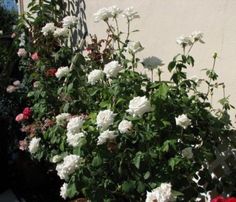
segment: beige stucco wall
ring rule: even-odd
[[[142,58],[148,56],[156,56],[162,59],[166,65],[167,65],[174,55],[180,51],[180,47],[175,42],[176,37],[183,35],[189,35],[192,31],[197,30],[204,32],[204,36],[205,44],[197,44],[192,53],[196,60],[196,66],[188,73],[191,75],[203,76],[206,74],[200,69],[212,67],[212,54],[216,51],[219,55],[219,59],[217,60],[216,71],[220,75],[219,80],[220,82],[224,81],[226,85],[226,94],[230,95],[230,100],[232,104],[236,106],[236,86],[235,88],[236,79],[236,0],[86,0],[86,8],[87,22],[89,33],[96,34],[100,37],[105,37],[105,23],[93,23],[93,13],[103,7],[107,7],[112,5],[116,5],[123,9],[132,6],[139,12],[141,18],[134,21],[133,28],[141,31],[132,35],[133,39],[140,41],[145,48],[143,52],[138,55]],[[223,94],[221,89],[215,93],[213,100],[216,104],[218,99]],[[234,123],[235,111],[231,110],[231,118]],[[168,70],[164,69],[165,73]]]
[[[139,12],[141,18],[135,21],[133,27],[141,32],[133,34],[134,40],[139,40],[146,49],[138,55],[141,57],[152,56],[156,56],[162,59],[166,65],[180,49],[174,40],[181,35],[189,35],[192,31],[197,30],[204,32],[204,36],[205,44],[197,44],[192,53],[196,60],[196,64],[194,68],[189,71],[189,75],[205,76],[205,73],[200,69],[212,67],[212,55],[215,51],[220,55],[216,66],[216,70],[219,75],[219,82],[225,81],[226,87],[226,94],[231,95],[230,100],[233,105],[236,105],[236,13],[236,0],[92,0],[86,1],[87,7],[87,17],[88,29],[90,33],[95,33],[100,37],[105,36],[104,27],[104,23],[93,23],[93,13],[100,8],[115,5],[123,9],[132,6]],[[213,99],[215,104],[222,95],[222,91],[220,88],[216,93]],[[231,117],[234,123],[235,111],[232,110]],[[164,66],[164,71],[168,71]]]

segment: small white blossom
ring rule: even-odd
[[[23,48],[19,48],[17,54],[19,57],[26,57],[27,55],[27,53],[25,49]]]
[[[134,54],[143,50],[144,49],[141,44],[140,42],[129,42],[126,48],[126,49],[129,53]]]
[[[68,16],[64,17],[62,22],[63,24],[63,28],[68,28],[72,26],[76,25],[77,21],[78,23],[78,18],[75,16]]]
[[[191,125],[191,120],[186,116],[188,115],[183,114],[181,115],[179,115],[179,116],[175,118],[176,122],[176,125],[180,126],[185,129],[190,125]]]
[[[58,68],[56,73],[55,74],[56,77],[60,79],[63,77],[65,77],[69,74],[70,70],[68,67],[69,66],[64,66],[66,67],[62,67]]]
[[[9,87],[8,85],[6,89],[7,93],[12,93],[16,91],[17,89],[17,87],[13,85],[9,85]]]
[[[194,42],[198,41],[202,43],[206,43],[202,40],[204,34],[200,31],[194,31],[191,35],[190,37],[192,38]]]
[[[97,116],[96,120],[97,126],[103,130],[106,130],[109,126],[113,124],[114,119],[115,115],[111,110],[102,110],[104,111],[100,111]]]
[[[171,194],[171,184],[167,183],[162,183],[161,186],[156,188],[150,192],[147,192],[147,194],[145,202],[155,202],[153,201],[162,202],[168,202],[172,201],[173,198]]]
[[[132,7],[125,9],[123,12],[123,17],[127,18],[128,21],[130,21],[136,18],[137,18],[141,17],[139,16],[137,11],[135,11],[133,7]]]
[[[56,28],[56,30],[55,30],[53,35],[56,37],[67,37],[69,33],[69,29],[67,28]]]
[[[78,146],[82,138],[85,136],[83,132],[72,134],[71,132],[67,132],[67,142],[70,146],[74,147]]]
[[[41,140],[41,138],[39,138],[33,137],[30,142],[29,145],[29,151],[32,155],[33,154],[37,152],[39,148],[39,144]]]
[[[124,134],[125,133],[129,133],[131,131],[133,124],[132,126],[132,122],[125,120],[124,120],[120,122],[118,126],[118,129],[120,133]]]
[[[13,83],[13,85],[18,87],[19,85],[20,87],[21,83],[19,80],[15,80]]]
[[[115,5],[110,7],[109,6],[108,10],[113,18],[116,18],[121,12],[122,14],[122,10],[116,6]]]
[[[103,71],[98,69],[94,69],[96,70],[91,71],[88,76],[88,83],[92,85],[96,84],[98,81],[102,79],[103,75]]]
[[[140,97],[139,95],[138,97],[134,97],[129,103],[129,110],[128,108],[127,112],[135,117],[135,116],[142,117],[144,113],[149,112],[153,109],[152,108],[149,100],[144,96]]]
[[[145,68],[152,70],[158,67],[158,66],[162,66],[163,65],[162,60],[157,57],[153,56],[152,57],[148,57],[142,60],[144,61],[142,63],[144,67]]]
[[[63,183],[62,187],[60,189],[60,196],[64,199],[68,198],[67,197],[67,193],[68,185],[67,183]]]
[[[40,85],[40,81],[35,81],[33,84],[34,89],[35,88],[38,88]]]
[[[66,124],[66,123],[69,119],[71,116],[69,113],[62,113],[56,116],[56,121],[57,125],[62,125],[62,126]]]
[[[192,159],[193,157],[192,147],[188,147],[182,150],[182,156],[188,159]]]
[[[42,28],[41,32],[42,32],[44,36],[46,36],[50,33],[54,33],[54,31],[56,28],[54,24],[55,23],[48,23]]]
[[[84,121],[82,117],[74,117],[70,119],[67,125],[67,128],[68,132],[73,133],[71,134],[79,133],[83,125]]]
[[[65,157],[64,156],[63,162],[57,165],[56,167],[57,173],[61,180],[62,179],[66,179],[64,180],[68,179],[69,175],[73,174],[79,166],[80,158],[81,160],[80,156],[74,155],[70,154],[72,155],[69,155]]]
[[[106,21],[111,17],[112,17],[111,11],[109,9],[105,8],[103,8],[99,9],[95,14],[94,12],[94,20],[95,22]]]
[[[105,130],[107,131],[102,132],[99,136],[98,138],[97,145],[100,145],[106,143],[107,141],[111,141],[115,139],[116,138],[115,131]]]
[[[181,36],[176,39],[177,44],[178,44],[184,47],[188,45],[192,45],[193,44],[192,39],[191,37]]]
[[[104,70],[105,75],[106,73],[107,78],[116,77],[121,70],[122,70],[122,66],[117,62],[119,61],[111,61],[111,62],[105,65]]]
[[[0,32],[0,36],[3,35],[3,31],[1,29]]]

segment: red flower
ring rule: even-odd
[[[225,202],[225,198],[224,197],[219,195],[220,196],[218,196],[215,198],[210,201],[212,202]]]
[[[236,197],[230,197],[226,199],[225,198],[225,202],[236,202]]]
[[[31,57],[33,61],[35,61],[39,60],[39,56],[37,52],[36,52],[32,54]]]
[[[57,72],[57,69],[55,68],[51,68],[46,71],[46,76],[49,76],[54,77],[56,72]]]
[[[31,116],[32,112],[32,110],[28,107],[27,107],[23,110],[23,114],[25,117],[25,119],[27,119]]]

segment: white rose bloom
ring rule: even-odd
[[[149,100],[144,96],[140,97],[139,95],[138,97],[134,97],[129,103],[129,110],[128,108],[127,112],[135,117],[135,116],[142,117],[144,113],[152,111],[152,108]]]
[[[131,21],[132,20],[136,18],[137,18],[141,17],[139,16],[137,11],[135,11],[133,7],[132,7],[125,9],[123,12],[123,17],[127,18],[127,20]]]
[[[61,126],[65,125],[68,120],[71,116],[69,113],[62,113],[56,116],[56,121],[57,125],[63,125]]]
[[[118,126],[118,129],[120,133],[124,134],[125,133],[129,133],[131,131],[133,124],[132,126],[132,122],[125,120],[124,120],[120,122]]]
[[[26,57],[27,55],[27,53],[25,49],[23,48],[19,48],[17,54],[19,57]]]
[[[204,34],[200,31],[194,31],[191,35],[190,37],[192,38],[194,42],[197,41],[202,42],[200,43],[205,43],[202,39]]]
[[[71,134],[79,133],[83,125],[84,121],[82,117],[74,117],[70,119],[67,125],[67,128],[68,132],[73,133]]]
[[[140,42],[129,42],[126,48],[126,50],[130,53],[134,54],[143,50],[144,49],[141,44]]]
[[[68,28],[72,26],[76,25],[77,21],[78,23],[78,18],[75,16],[68,16],[64,17],[62,22],[63,24],[63,28]]]
[[[9,87],[8,85],[6,89],[7,93],[12,93],[16,91],[17,89],[17,87],[12,85],[9,85]]]
[[[55,30],[53,35],[56,37],[67,37],[69,33],[69,29],[67,28],[56,28],[56,30]]]
[[[33,84],[34,89],[35,88],[38,88],[40,85],[40,81],[35,81]]]
[[[62,156],[58,155],[56,155],[52,157],[51,162],[53,163],[57,163],[62,160]]]
[[[190,45],[192,45],[193,44],[192,39],[191,37],[189,37],[181,36],[176,39],[177,44],[178,44],[185,47],[185,46]]]
[[[109,126],[113,124],[114,119],[115,115],[111,110],[102,110],[104,111],[100,111],[97,116],[96,121],[97,126],[103,130],[106,130]]]
[[[109,9],[105,8],[102,8],[98,10],[94,15],[94,20],[95,22],[106,21],[111,17],[112,17],[111,11]]]
[[[99,136],[98,138],[97,145],[101,145],[107,142],[108,141],[114,140],[116,138],[115,131],[105,130],[107,131],[102,132]]]
[[[78,146],[81,139],[85,136],[83,132],[73,134],[69,132],[67,132],[67,142],[70,146],[74,147]]]
[[[39,138],[33,137],[30,142],[29,145],[28,149],[29,147],[29,152],[32,154],[36,153],[38,151],[39,147],[39,145],[41,138]]]
[[[63,67],[58,68],[56,73],[55,74],[56,77],[60,79],[63,77],[66,77],[70,71],[69,67],[67,66]]]
[[[41,31],[45,37],[46,36],[50,33],[53,33],[56,28],[54,24],[55,23],[47,23],[42,29]]]
[[[186,116],[188,115],[183,114],[181,115],[179,115],[179,116],[175,118],[176,122],[176,125],[180,126],[185,129],[190,125],[191,125],[191,120]]]
[[[57,165],[56,167],[57,173],[61,180],[62,179],[66,179],[64,180],[68,179],[69,175],[73,174],[79,166],[80,158],[81,160],[80,156],[74,155],[69,155],[65,157],[64,156],[63,162]]]
[[[156,188],[150,192],[147,192],[147,196],[145,202],[151,202],[155,201],[160,202],[168,202],[173,201],[173,198],[171,194],[171,184],[167,183],[162,183],[161,186]]]
[[[98,81],[102,79],[103,75],[103,71],[98,69],[94,69],[96,70],[91,71],[88,76],[88,83],[92,85],[93,85],[98,82]]]
[[[121,70],[122,70],[122,66],[116,61],[111,61],[111,62],[105,65],[104,70],[105,75],[106,73],[107,78],[116,77]]]
[[[68,185],[67,183],[63,183],[62,187],[60,189],[60,196],[64,199],[68,198],[67,197],[67,193]]]
[[[20,86],[21,82],[19,80],[15,80],[13,83],[14,86]]]
[[[108,10],[113,18],[116,18],[121,12],[122,14],[122,10],[116,6],[115,5],[110,7],[109,6]]]
[[[192,147],[188,147],[182,150],[182,156],[188,159],[192,159],[193,157]]]
[[[146,68],[152,70],[158,67],[158,66],[162,66],[163,65],[162,60],[157,57],[153,56],[152,57],[148,57],[144,59],[143,59],[142,63],[145,69]]]

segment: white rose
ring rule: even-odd
[[[60,196],[64,199],[68,198],[67,197],[67,193],[68,185],[67,183],[63,183],[62,187],[60,189]]]
[[[83,132],[73,134],[69,132],[67,132],[67,142],[70,146],[74,147],[78,146],[82,138],[85,136]]]
[[[204,34],[200,31],[194,31],[191,35],[190,37],[192,38],[194,42],[197,41],[202,42],[200,43],[204,43],[204,41],[202,39]]]
[[[32,154],[36,153],[38,151],[40,140],[41,142],[41,138],[37,138],[35,137],[33,138],[32,138],[29,144],[29,152]]]
[[[16,91],[17,89],[17,87],[12,85],[8,85],[10,86],[7,86],[6,90],[8,93],[12,93]]]
[[[185,129],[190,125],[191,125],[191,120],[186,116],[188,115],[183,114],[181,115],[179,115],[179,116],[175,118],[176,122],[176,125],[180,126]]]
[[[70,119],[67,125],[67,128],[68,132],[73,133],[71,134],[79,133],[83,125],[84,121],[82,117],[74,117]]]
[[[142,63],[144,67],[145,68],[152,70],[158,67],[158,66],[162,66],[163,65],[162,60],[157,57],[153,56],[152,57],[148,57],[142,60],[144,61]]]
[[[143,50],[144,49],[141,44],[140,42],[129,42],[126,48],[127,51],[133,54],[134,54]]]
[[[72,155],[69,155],[65,157],[64,156],[63,162],[57,165],[56,167],[57,173],[60,178],[60,179],[64,179],[67,180],[69,176],[70,175],[74,173],[79,166],[80,158],[81,160],[80,156],[74,155],[70,154]]]
[[[96,120],[97,126],[103,130],[106,130],[109,126],[113,124],[114,119],[115,115],[111,110],[102,110],[104,111],[100,111],[97,116]]]
[[[21,82],[19,80],[15,80],[13,83],[14,86],[20,86]]]
[[[177,44],[178,44],[184,47],[188,45],[192,45],[193,44],[192,39],[191,37],[181,36],[176,39]]]
[[[101,70],[96,69],[92,71],[91,71],[88,76],[88,83],[92,85],[93,85],[97,82],[102,79],[103,75],[103,71]]]
[[[55,30],[53,35],[56,37],[67,37],[69,33],[69,29],[67,28],[56,28],[56,30]]]
[[[118,131],[119,129],[120,133],[125,134],[123,133],[127,133],[131,131],[133,124],[132,126],[132,122],[125,120],[124,120],[120,122],[118,126]]]
[[[111,17],[112,17],[111,11],[109,9],[105,8],[102,8],[98,10],[94,15],[94,21],[97,22],[102,21],[106,21]]]
[[[192,147],[188,147],[182,150],[182,156],[188,159],[192,159],[193,157]]]
[[[167,183],[162,183],[161,186],[156,188],[150,192],[147,192],[147,196],[145,202],[151,202],[155,201],[160,202],[168,202],[172,201],[173,198],[171,192],[171,184]]]
[[[130,21],[136,18],[137,18],[141,17],[139,16],[137,11],[135,11],[133,7],[132,7],[125,9],[123,12],[123,17],[127,18],[128,21]]]
[[[106,73],[107,78],[116,77],[121,70],[122,70],[122,66],[120,65],[119,64],[117,61],[113,61],[105,65],[104,70],[105,75]]]
[[[62,113],[56,116],[56,123],[59,125],[63,125],[61,126],[65,125],[68,120],[71,116],[69,113]]]
[[[142,117],[144,113],[149,112],[152,110],[150,102],[145,96],[140,97],[140,96],[136,97],[135,97],[130,101],[129,106],[129,110],[128,108],[127,112],[135,117],[135,116]]]
[[[56,28],[54,24],[55,23],[47,23],[42,29],[41,31],[45,37],[46,36],[50,33],[53,33]]]
[[[26,57],[27,55],[27,53],[25,49],[23,48],[19,48],[17,54],[19,57]]]
[[[69,66],[64,66],[66,67],[62,67],[58,68],[56,73],[55,74],[56,77],[60,79],[63,77],[65,77],[69,74],[70,70],[68,67]]]
[[[107,141],[111,141],[115,139],[116,138],[115,131],[111,131],[107,130],[103,132],[99,135],[97,143],[97,145],[100,145],[106,143]]]
[[[68,28],[72,26],[76,25],[77,21],[78,23],[78,18],[75,16],[68,16],[64,17],[62,22],[63,24],[63,28]]]
[[[110,7],[109,6],[108,10],[113,18],[116,18],[121,12],[122,14],[122,10],[116,6],[115,5]]]

